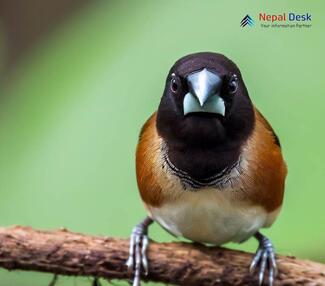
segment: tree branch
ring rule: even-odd
[[[73,275],[102,277],[109,280],[114,279],[129,279],[130,277],[124,265],[128,255],[128,240],[84,235],[70,232],[66,230],[50,231],[40,231],[27,227],[16,226],[9,228],[0,228],[0,266],[9,270],[17,269],[39,271],[65,275]],[[148,255],[149,259],[149,274],[146,280],[156,281],[173,284],[180,285],[256,285],[256,280],[253,275],[249,274],[248,267],[253,255],[247,253],[220,248],[215,248],[189,243],[156,243],[152,242],[149,247]],[[292,257],[278,256],[279,274],[276,281],[276,285],[325,285],[325,265]]]

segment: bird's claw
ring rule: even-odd
[[[128,270],[128,272],[132,273],[134,272],[133,286],[140,286],[141,274],[141,268],[143,268],[145,275],[148,275],[148,262],[147,258],[146,253],[148,247],[149,241],[147,234],[147,230],[145,226],[140,222],[133,230],[130,238],[130,242],[129,257],[126,263]]]
[[[259,247],[251,263],[250,268],[251,273],[252,273],[258,268],[259,268],[259,272],[258,277],[259,285],[262,285],[264,280],[265,273],[267,270],[268,274],[268,284],[269,286],[273,286],[274,280],[277,274],[277,268],[274,248],[271,242],[268,238],[264,237],[262,237],[260,241]]]

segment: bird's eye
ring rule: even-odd
[[[180,82],[178,77],[177,77],[173,72],[172,77],[170,84],[170,88],[173,93],[177,93],[180,87]]]
[[[176,93],[178,89],[178,85],[175,79],[172,79],[171,84],[171,89],[173,93]]]
[[[233,74],[230,79],[229,81],[228,90],[229,88],[229,93],[231,94],[235,94],[237,92],[238,86],[238,78],[236,74]]]

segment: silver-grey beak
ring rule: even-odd
[[[216,74],[207,70],[205,67],[203,70],[190,74],[187,78],[188,83],[190,92],[185,95],[183,103],[184,115],[195,112],[203,112],[216,113],[225,116],[225,105],[224,101],[220,96],[220,91],[222,84],[222,79]]]

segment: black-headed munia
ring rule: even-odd
[[[280,211],[283,199],[287,169],[281,151],[279,140],[271,126],[253,104],[250,98],[239,69],[231,60],[221,54],[205,52],[188,55],[178,60],[172,67],[167,76],[165,87],[158,110],[149,118],[142,128],[136,153],[136,169],[138,186],[142,200],[148,213],[148,217],[135,227],[131,235],[130,248],[130,256],[127,262],[129,269],[134,272],[133,286],[140,285],[140,270],[148,271],[148,265],[145,253],[148,243],[147,231],[150,224],[156,222],[173,235],[183,237],[196,242],[220,245],[229,242],[242,242],[253,236],[258,240],[259,246],[251,265],[251,271],[259,267],[259,284],[266,283],[273,285],[276,274],[276,264],[274,248],[270,240],[260,233],[260,229],[272,225]]]

